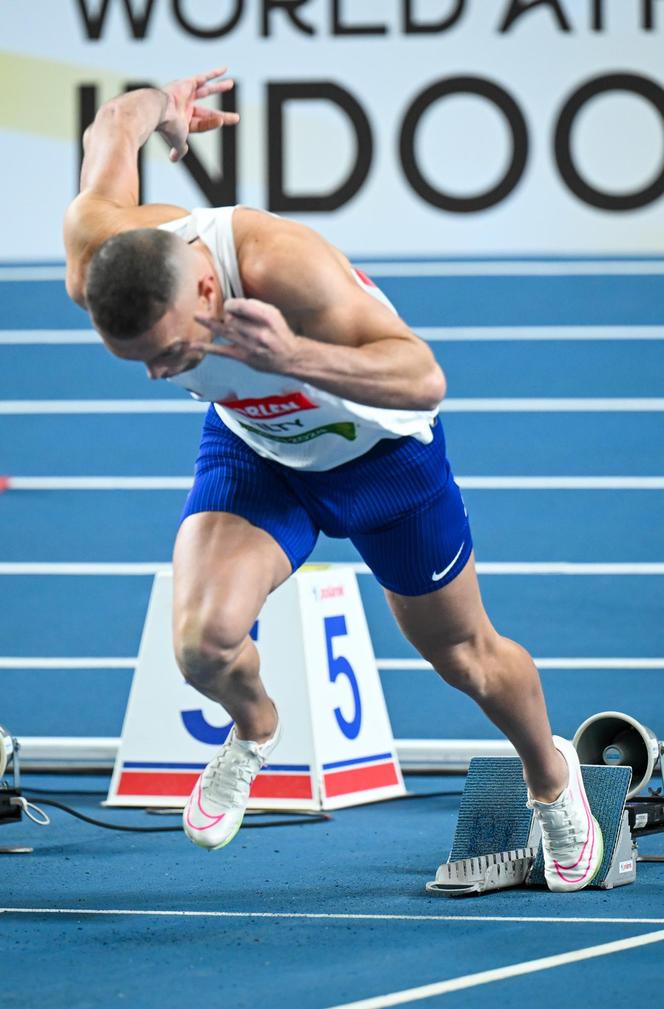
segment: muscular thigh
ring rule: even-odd
[[[422,595],[412,596],[402,595],[386,590],[387,600],[403,632],[423,656],[433,662],[440,653],[494,634],[493,629],[483,605],[476,573],[474,558],[473,553],[461,572],[450,582],[436,591]]]
[[[223,512],[200,512],[188,516],[182,524],[175,543],[173,563],[174,583],[174,623],[176,634],[183,621],[195,621],[199,626],[226,625],[228,633],[239,640],[247,634],[254,622],[268,594],[285,580],[291,572],[291,561],[271,535],[239,516]]]

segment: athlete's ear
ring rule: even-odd
[[[211,273],[199,277],[198,283],[198,296],[205,304],[208,309],[213,310],[216,295],[214,279]]]

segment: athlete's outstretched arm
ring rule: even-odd
[[[139,206],[137,154],[153,132],[159,132],[170,146],[170,159],[175,162],[187,154],[187,135],[235,124],[239,118],[237,114],[204,107],[198,103],[207,96],[227,91],[233,87],[233,80],[218,80],[226,71],[222,67],[210,72],[174,82],[161,89],[151,88],[139,89],[113,99],[102,106],[84,136],[84,153],[79,194],[69,207],[65,216],[64,234],[67,257],[67,289],[72,298],[83,305],[86,268],[97,248],[112,235],[129,229],[154,226],[186,214],[182,208],[166,205]]]

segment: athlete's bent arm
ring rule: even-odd
[[[65,216],[64,235],[67,258],[67,290],[72,299],[83,306],[87,268],[94,253],[112,235],[131,229],[157,226],[166,221],[185,216],[187,211],[171,205],[139,205],[137,153],[152,133],[159,132],[170,146],[170,159],[175,162],[186,154],[188,133],[205,131],[238,122],[238,115],[200,106],[198,101],[209,95],[226,91],[233,87],[233,80],[215,80],[226,72],[223,68],[170,84],[161,89],[153,88],[139,89],[111,100],[102,106],[84,136],[84,153],[79,194],[69,207]]]
[[[347,259],[315,232],[299,225],[250,211],[243,211],[236,232],[239,263],[245,289],[253,297],[225,301],[223,322],[200,318],[211,332],[228,340],[227,344],[205,345],[206,352],[238,359],[257,370],[288,375],[310,383],[320,389],[368,406],[398,409],[434,410],[446,394],[445,378],[429,347],[390,309],[365,291],[356,281]]]

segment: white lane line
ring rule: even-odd
[[[95,669],[134,669],[137,663],[137,657],[130,658],[104,657],[24,657],[0,656],[0,669],[65,669],[69,670],[78,669],[90,670]]]
[[[45,563],[5,562],[0,564],[0,575],[12,576],[17,575],[31,575],[45,576],[52,575],[75,576],[151,576],[163,571],[171,571],[171,563],[149,562],[66,562]]]
[[[641,477],[636,476],[500,476],[461,476],[455,478],[461,489],[476,490],[664,490],[664,477],[660,476]]]
[[[17,266],[6,265],[0,267],[0,282],[38,281],[65,280],[65,267],[61,265]]]
[[[613,476],[550,477],[542,476],[530,477],[457,476],[456,481],[463,490],[624,490],[664,490],[664,476],[637,477]],[[145,477],[109,476],[105,477],[31,476],[9,476],[3,478],[3,489],[26,491],[105,491],[128,490],[185,490],[191,487],[194,478],[185,476],[173,477],[163,476]]]
[[[638,658],[634,657],[618,658],[614,657],[606,658],[589,658],[581,657],[553,658],[533,658],[534,662],[539,669],[546,670],[605,670],[609,669],[624,670],[649,670],[664,669],[664,658]],[[423,659],[376,659],[377,669],[386,670],[433,670],[432,664]],[[0,667],[5,660],[0,659]]]
[[[329,1009],[384,1009],[482,985],[518,976],[539,972],[572,963],[613,954],[664,941],[664,929],[658,931],[570,951],[564,953],[508,965],[504,967],[483,971],[387,994],[336,1005]]]
[[[26,491],[60,491],[64,490],[81,491],[151,490],[186,490],[192,486],[193,477],[125,477],[121,476],[99,477],[13,477],[6,477],[6,489]],[[661,482],[664,488],[664,477]]]
[[[134,669],[137,663],[137,657],[34,657],[0,656],[0,669]],[[664,669],[664,658],[584,658],[536,658],[532,659],[539,668],[545,670],[604,670],[608,669],[627,670],[651,670]],[[405,671],[434,669],[425,659],[376,658],[376,665],[379,670],[390,670]]]
[[[470,922],[553,924],[664,924],[664,917],[587,917],[457,915],[432,915],[333,913],[277,912],[171,910],[58,908],[0,907],[0,913],[82,915],[99,915],[212,918],[321,920],[360,921],[403,921],[422,922],[437,921],[457,923]]]
[[[353,264],[379,283],[381,277],[386,277],[501,276],[602,276],[659,275],[664,274],[664,261],[660,260],[574,260],[552,261],[517,260],[463,261],[398,261],[386,262],[367,260]]]
[[[664,326],[522,326],[516,325],[501,327],[414,327],[415,332],[426,342],[457,342],[494,341],[498,342],[527,341],[591,341],[604,340],[619,341],[642,340],[664,340]]]
[[[647,413],[664,411],[664,398],[647,397],[637,398],[478,398],[451,398],[443,402],[442,413],[461,412],[465,413],[562,412],[602,412],[606,413],[623,412],[638,412]],[[207,410],[209,403],[186,399],[175,398],[164,400],[92,400],[7,400],[0,402],[0,415],[70,414],[132,414],[199,413]]]
[[[664,327],[653,325],[593,326],[525,326],[516,325],[500,327],[446,327],[440,326],[414,327],[414,331],[426,342],[464,342],[489,341],[502,342],[525,341],[603,341],[664,340]],[[54,329],[14,330],[0,330],[0,345],[80,345],[89,344],[98,346],[102,350],[106,349],[95,330]]]
[[[624,563],[582,563],[560,562],[481,562],[476,565],[478,573],[485,575],[543,575],[576,576],[599,576],[616,575],[620,576],[639,575],[664,575],[664,562]]]
[[[510,412],[576,412],[664,412],[664,398],[645,397],[641,398],[556,398],[510,398],[506,397],[496,398],[481,398],[453,398],[444,400],[441,409],[442,414],[453,412],[497,412],[501,413]]]
[[[131,400],[66,400],[7,400],[0,402],[0,415],[70,414],[129,414],[200,413],[208,410],[209,404],[186,398],[175,398],[164,400]]]
[[[71,345],[92,344],[104,347],[98,334],[93,330],[59,330],[35,329],[33,330],[0,330],[0,345]]]
[[[353,262],[357,268],[378,277],[475,276],[570,276],[593,275],[607,276],[624,275],[658,275],[664,273],[664,262],[660,259],[635,259],[595,260],[579,259],[553,260],[510,259],[460,260],[383,261],[370,259]],[[0,266],[0,282],[65,280],[65,266],[58,264],[40,265],[6,265]]]
[[[664,576],[664,562],[622,563],[521,562],[481,562],[476,565],[479,575],[606,576]],[[162,562],[1,562],[0,575],[40,575],[111,576],[146,576],[172,570],[170,563]],[[352,562],[334,563],[334,568],[350,570],[362,575],[371,574],[367,564]]]

